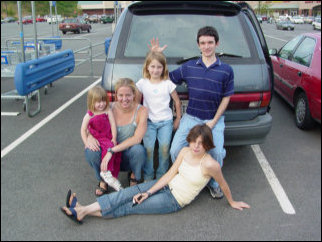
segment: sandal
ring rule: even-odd
[[[139,182],[139,180],[134,179],[136,178],[131,178],[131,172],[129,172],[128,175],[129,186],[133,186],[138,184]]]
[[[99,197],[108,193],[108,187],[107,189],[100,187],[100,181],[98,184],[98,188],[95,190],[95,194],[98,198]],[[97,192],[98,191],[102,192],[102,194],[98,195]]]

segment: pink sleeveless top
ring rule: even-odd
[[[112,141],[112,133],[108,115],[107,113],[103,113],[98,115],[94,115],[91,111],[88,111],[88,114],[92,117],[89,122],[88,127],[89,132],[90,132],[95,139],[97,139],[100,145],[101,149],[101,159],[103,159],[107,152],[107,149],[113,147],[114,145]],[[121,153],[115,153],[112,157],[108,164],[108,168],[107,169],[111,171],[112,175],[117,178],[120,169],[121,157]]]

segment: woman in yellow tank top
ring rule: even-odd
[[[189,145],[181,150],[175,162],[166,174],[157,181],[153,181],[126,188],[122,190],[99,197],[96,202],[86,206],[80,205],[77,201],[76,194],[69,191],[66,200],[66,206],[61,208],[62,212],[74,221],[81,224],[83,219],[86,215],[108,218],[113,218],[133,214],[160,214],[176,212],[191,202],[209,182],[210,178],[214,178],[219,184],[231,207],[240,210],[244,208],[250,208],[249,204],[233,200],[230,189],[223,176],[220,165],[207,152],[214,147],[211,130],[206,124],[202,125],[198,125],[191,129],[187,138]]]

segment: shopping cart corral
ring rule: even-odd
[[[18,96],[25,98],[25,103],[26,111],[31,118],[41,111],[41,102],[40,98],[39,89],[73,72],[75,65],[74,55],[72,50],[66,50],[61,52],[39,58],[38,59],[30,60],[24,63],[17,63],[14,76],[14,82]],[[31,111],[29,102],[32,95],[37,95],[38,102],[38,106],[35,111]],[[9,95],[5,95],[1,94],[1,99],[13,99],[17,98],[13,94]]]

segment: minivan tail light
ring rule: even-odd
[[[107,95],[108,97],[110,102],[114,102],[115,100],[115,92],[109,91],[107,91]]]
[[[268,106],[270,102],[271,94],[270,92],[261,92],[259,93],[237,93],[231,96],[230,102],[228,108],[228,109],[232,110],[237,109],[244,109],[255,108],[266,107]]]

